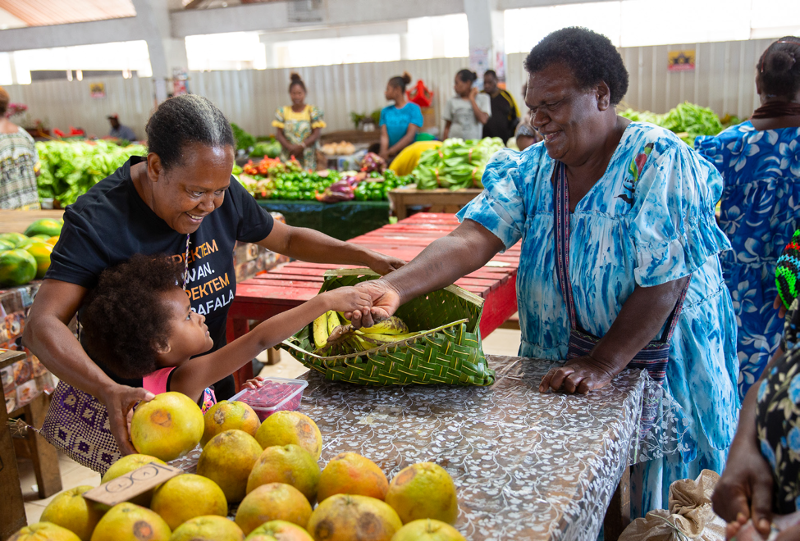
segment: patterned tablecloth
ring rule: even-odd
[[[376,462],[390,478],[407,465],[426,460],[444,466],[456,482],[461,509],[456,526],[470,541],[524,539],[595,540],[601,528],[606,509],[624,471],[638,422],[645,379],[639,371],[625,371],[604,389],[582,396],[538,392],[539,382],[553,363],[529,359],[489,356],[490,366],[497,370],[497,382],[491,387],[414,386],[378,388],[326,383],[320,374],[310,371],[300,410],[316,421],[323,435],[322,463],[345,451],[357,452]]]

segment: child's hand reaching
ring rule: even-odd
[[[354,287],[343,287],[320,294],[325,298],[325,305],[327,309],[339,312],[358,312],[359,316],[370,311],[372,304],[370,295],[362,289]]]
[[[266,379],[260,376],[256,376],[255,378],[249,379],[244,383],[243,388],[254,390],[263,386],[265,380]]]

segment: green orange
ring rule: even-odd
[[[398,513],[404,524],[420,519],[430,518],[451,524],[455,523],[458,513],[458,504],[455,484],[444,468],[433,463],[426,462],[415,464],[403,469],[391,480],[385,500]]]

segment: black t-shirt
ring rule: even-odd
[[[186,251],[186,235],[172,229],[146,205],[137,192],[131,177],[130,167],[145,160],[140,157],[133,157],[114,173],[93,187],[66,209],[60,238],[51,256],[51,265],[45,278],[76,284],[89,289],[96,285],[99,275],[105,268],[125,261],[135,254],[168,254],[183,262]],[[257,204],[233,176],[222,205],[204,218],[198,230],[190,235],[189,272],[187,287],[193,309],[204,316],[216,350],[226,344],[226,322],[228,310],[235,295],[236,284],[233,259],[235,241],[259,242],[268,236],[273,226],[272,216]],[[141,380],[125,380],[106,370],[111,378],[123,384],[141,386]]]
[[[502,139],[504,143],[513,136],[518,118],[517,109],[512,97],[506,90],[500,89],[496,96],[489,95],[491,106],[491,116],[483,128],[483,137],[498,137]]]

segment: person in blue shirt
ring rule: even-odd
[[[382,109],[379,123],[381,131],[380,146],[380,156],[388,161],[410,144],[414,142],[418,129],[422,127],[423,121],[421,109],[417,104],[406,101],[405,94],[406,86],[411,82],[411,76],[405,71],[402,76],[392,77],[387,84],[385,92],[385,99],[394,101],[394,105],[388,106]]]

